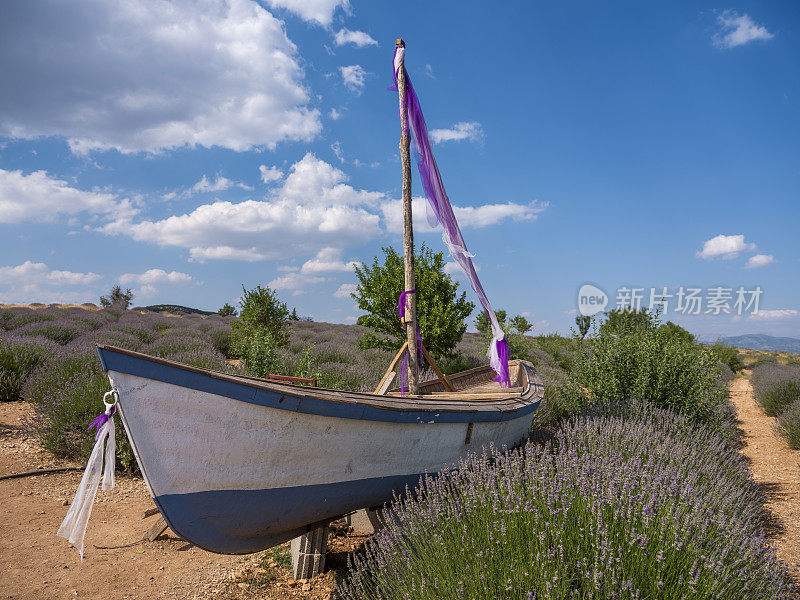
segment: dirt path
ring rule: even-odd
[[[94,547],[119,545],[140,539],[157,517],[142,520],[141,514],[154,505],[141,478],[118,477],[115,489],[108,492],[99,490],[85,537],[85,559],[82,563],[77,551],[56,533],[83,473],[73,472],[0,481],[0,599],[35,600],[86,598],[149,600],[164,598],[198,599],[215,598],[233,599],[256,598],[327,598],[331,587],[332,576],[314,583],[313,590],[289,578],[289,570],[260,555],[228,556],[206,552],[178,538],[170,531],[153,542],[145,542],[125,549],[101,550]],[[25,402],[0,403],[0,475],[55,467],[84,465],[55,460],[22,433],[21,422],[28,408]]]
[[[744,372],[748,377],[737,377],[730,386],[731,399],[737,411],[739,426],[743,433],[744,448],[740,451],[749,459],[753,476],[767,498],[767,506],[775,519],[768,525],[768,536],[777,549],[778,557],[786,563],[796,579],[800,579],[800,452],[790,449],[787,443],[774,431],[774,419],[766,415],[755,400],[748,372]]]

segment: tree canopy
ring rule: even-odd
[[[417,315],[420,331],[426,347],[435,357],[450,356],[466,330],[466,321],[476,305],[466,300],[466,292],[459,293],[459,284],[444,272],[445,257],[442,252],[435,253],[423,243],[415,257],[415,268]],[[355,272],[359,282],[355,293],[351,294],[360,309],[368,313],[358,318],[358,324],[390,336],[388,340],[381,340],[373,335],[364,337],[362,346],[383,347],[387,344],[398,349],[406,339],[406,332],[398,317],[398,297],[404,289],[404,258],[391,247],[383,247],[383,256],[376,256],[371,265],[356,266]]]

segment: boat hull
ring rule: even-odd
[[[426,422],[416,417],[411,423],[311,414],[245,401],[209,391],[171,383],[151,377],[117,370],[106,364],[110,380],[119,392],[119,411],[151,495],[174,532],[208,551],[229,554],[249,553],[267,548],[302,534],[321,523],[360,508],[378,505],[390,500],[394,493],[416,485],[421,475],[457,465],[460,457],[489,443],[511,445],[523,439],[531,426],[532,411],[522,411],[512,419],[476,421],[468,410],[458,422],[437,422],[436,413]],[[298,405],[286,393],[281,404]],[[198,379],[195,388],[209,387]]]

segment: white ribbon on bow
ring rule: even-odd
[[[115,482],[115,450],[116,450],[114,414],[119,392],[115,389],[104,395],[103,399],[106,409],[104,415],[108,417],[98,430],[96,437],[96,442],[69,510],[57,533],[61,537],[65,538],[78,549],[82,561],[83,559],[83,545],[85,533],[92,509],[102,471],[103,478],[102,489],[105,491],[113,489]],[[109,396],[114,399],[112,403],[106,402]],[[105,453],[103,451],[105,441]],[[102,462],[105,455],[105,463]]]

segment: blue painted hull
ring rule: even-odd
[[[165,495],[154,498],[172,530],[185,539],[204,549],[219,553],[230,554],[252,553],[284,542],[303,534],[320,521],[320,515],[342,515],[364,507],[380,505],[390,500],[393,492],[402,493],[407,486],[413,489],[419,481],[421,475],[417,474],[326,484],[262,490],[227,490]]]

